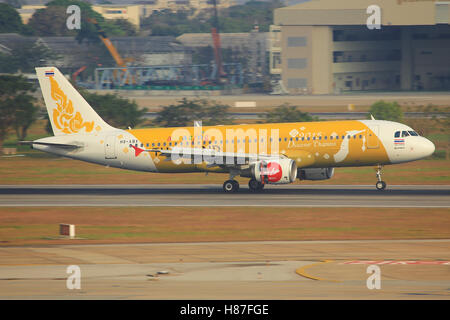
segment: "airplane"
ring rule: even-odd
[[[376,189],[385,190],[386,184],[381,178],[382,166],[418,160],[430,156],[435,150],[434,144],[406,125],[391,121],[371,120],[333,121],[239,125],[220,125],[203,127],[199,121],[191,127],[132,129],[125,130],[112,127],[101,118],[56,67],[39,67],[36,71],[54,135],[33,141],[23,141],[34,149],[65,157],[117,168],[150,172],[172,173],[191,172],[215,172],[228,174],[230,178],[223,183],[223,190],[228,193],[238,192],[240,183],[233,179],[237,176],[249,178],[249,190],[255,192],[261,192],[267,184],[288,184],[299,180],[324,180],[332,178],[336,167],[376,166]]]

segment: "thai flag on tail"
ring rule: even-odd
[[[50,77],[50,76],[54,76],[54,72],[52,71],[45,71],[45,76]]]

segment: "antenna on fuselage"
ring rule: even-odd
[[[372,116],[374,115],[370,114],[371,118],[371,120],[377,120]]]

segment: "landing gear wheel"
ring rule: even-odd
[[[255,192],[259,192],[263,190],[265,185],[255,179],[251,179],[249,182],[249,187],[250,191]]]
[[[238,191],[239,189],[239,184],[237,181],[233,180],[228,180],[224,182],[223,186],[223,190],[228,193],[233,193]]]
[[[381,190],[379,191],[385,190],[386,186],[386,184],[385,182],[381,180],[381,174],[382,168],[383,166],[379,164],[376,173],[376,174],[378,181],[376,184],[376,186],[377,190]]]
[[[377,191],[378,190],[385,190],[386,187],[386,183],[383,181],[378,181],[376,184]]]

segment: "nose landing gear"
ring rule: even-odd
[[[386,186],[386,184],[385,182],[381,180],[381,175],[382,167],[383,167],[382,165],[378,165],[377,172],[376,170],[376,175],[378,180],[375,186],[376,186],[377,190],[381,190],[379,191],[385,190]]]

